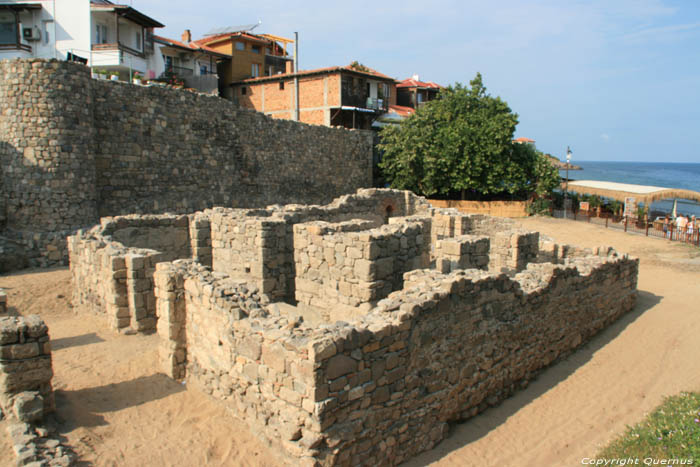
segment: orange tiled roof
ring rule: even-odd
[[[394,113],[402,117],[406,117],[410,116],[415,113],[415,109],[409,107],[397,105],[389,105],[389,113]]]
[[[229,57],[229,55],[215,50],[207,46],[203,45],[196,44],[194,40],[189,43],[190,44],[179,41],[171,39],[156,35],[153,35],[154,39],[167,43],[167,44],[182,48],[189,49],[193,51],[205,51],[205,52],[222,56]]]
[[[257,82],[272,81],[279,79],[285,79],[297,76],[305,76],[317,74],[341,72],[344,71],[367,75],[387,80],[396,81],[396,80],[373,69],[367,68],[367,71],[360,71],[349,66],[336,66],[334,67],[328,67],[309,70],[300,70],[298,74],[292,73],[287,73],[246,79],[233,84],[243,83],[254,84]]]
[[[520,137],[513,140],[514,142],[525,143],[535,143],[535,140],[528,138],[524,137]]]
[[[403,88],[414,87],[434,89],[440,89],[443,87],[433,82],[424,82],[416,80],[412,78],[408,78],[401,81],[397,84],[397,88]]]

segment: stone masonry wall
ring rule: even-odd
[[[435,445],[447,435],[447,422],[467,419],[507,396],[530,380],[537,371],[579,346],[635,305],[638,262],[600,248],[597,256],[590,254],[564,259],[562,265],[530,263],[525,270],[511,277],[478,270],[459,270],[446,275],[434,270],[416,270],[405,274],[404,289],[391,294],[358,320],[313,328],[280,312],[266,297],[244,283],[208,271],[189,262],[161,263],[156,267],[156,295],[171,311],[163,312],[158,326],[166,372],[190,380],[223,401],[259,435],[267,439],[296,465],[395,465]]]
[[[73,63],[33,59],[29,60],[0,61],[0,196],[5,207],[3,234],[23,243],[34,266],[66,262],[65,238],[75,229],[95,224],[99,217],[133,213],[191,212],[213,206],[260,207],[275,203],[325,203],[335,197],[371,185],[372,133],[344,130],[273,119],[256,112],[239,109],[226,100],[163,87],[148,87],[91,79],[88,67]]]
[[[563,266],[533,264],[513,279],[476,270],[460,271],[447,275],[425,270],[406,273],[406,288],[391,295],[344,335],[352,337],[333,337],[323,358],[315,362],[318,383],[329,391],[315,413],[321,426],[324,449],[315,456],[328,465],[394,465],[434,446],[447,435],[447,423],[466,419],[507,396],[531,378],[538,370],[571,351],[635,305],[638,261],[611,257],[590,257]]]
[[[460,269],[488,269],[490,242],[489,237],[472,235],[461,235],[453,238],[446,238],[437,241],[435,248],[436,264],[436,269],[443,273],[448,273]]]
[[[215,272],[248,281],[273,300],[294,301],[294,264],[293,225],[314,217],[331,220],[350,219],[359,215],[369,219],[376,225],[393,218],[386,218],[387,211],[401,215],[429,210],[427,202],[408,192],[383,189],[363,189],[352,195],[345,195],[324,206],[272,206],[266,209],[234,209],[216,208],[189,215],[134,215],[103,218],[101,224],[89,230],[81,230],[69,238],[70,262],[74,293],[73,303],[76,308],[105,314],[112,328],[125,331],[150,332],[155,330],[157,316],[152,276],[157,263],[177,259],[193,259],[202,265],[212,267]]]
[[[130,330],[140,332],[153,332],[156,328],[156,312],[152,278],[156,263],[191,257],[188,216],[179,215],[149,215],[145,216],[121,216],[102,219],[102,223],[88,231],[81,230],[75,235],[68,237],[68,243],[73,289],[73,306],[79,309],[106,314],[111,327],[118,330]]]
[[[294,236],[296,272],[296,298],[298,302],[329,311],[343,305],[353,307],[377,301],[403,286],[403,272],[429,266],[429,247],[430,217],[424,218],[392,218],[392,221],[403,221],[375,228],[372,222],[358,220],[332,224],[321,221],[294,225]]]
[[[341,222],[354,219],[363,219],[380,225],[402,216],[427,213],[431,206],[423,199],[405,191],[385,189],[362,189],[353,194],[341,196],[328,205],[320,206],[304,206],[298,205],[272,206],[267,209],[243,210],[217,208],[203,211],[197,216],[206,217],[210,220],[213,270],[253,281],[260,290],[272,298],[293,302],[295,297],[294,225],[310,221]]]
[[[496,272],[519,271],[524,270],[529,263],[536,261],[539,253],[539,232],[527,232],[516,230],[504,230],[506,231],[495,232],[492,236],[490,244],[489,263],[489,269]]]
[[[51,354],[51,349],[47,327],[38,315],[30,315],[26,317],[5,316],[0,318],[0,414],[24,422],[33,422],[42,419],[45,413],[52,412],[55,406],[51,380],[53,376]]]

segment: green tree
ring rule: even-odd
[[[442,90],[438,98],[419,108],[414,115],[397,126],[385,127],[381,133],[383,157],[380,165],[386,178],[393,188],[408,189],[427,196],[437,195],[452,196],[458,194],[463,198],[486,198],[500,195],[521,196],[534,192],[544,193],[551,189],[550,176],[556,172],[542,155],[527,145],[512,144],[512,139],[518,120],[507,104],[499,98],[487,94],[481,76],[478,72],[468,88],[458,83]]]

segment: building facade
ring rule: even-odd
[[[152,70],[160,70],[160,74],[156,76],[149,76],[149,78],[163,78],[184,83],[186,87],[196,89],[201,92],[219,95],[219,79],[217,70],[230,61],[230,56],[213,50],[206,46],[197,44],[191,40],[191,34],[190,30],[185,30],[180,41],[154,35],[154,41],[159,53],[154,53],[148,68]]]
[[[128,76],[136,71],[144,75],[149,73],[149,59],[154,53],[153,30],[164,25],[129,6],[116,4],[105,0],[70,0],[18,1],[0,0],[0,58],[51,58],[81,62],[91,67],[101,68]]]
[[[241,31],[231,31],[208,35],[201,39],[195,40],[194,44],[206,47],[213,51],[230,57],[228,61],[221,63],[219,68],[222,96],[233,100],[231,84],[238,81],[247,79],[280,74],[292,71],[293,58],[287,54],[287,45],[294,42],[293,40],[268,34],[254,34],[247,30]]]
[[[296,119],[295,78],[299,80],[299,111],[298,120],[306,123],[329,126],[338,126],[349,128],[370,129],[373,121],[388,110],[389,106],[396,103],[396,81],[392,78],[365,67],[361,70],[349,66],[345,67],[335,67],[240,80],[232,84],[233,100],[241,106],[262,112],[274,118]]]

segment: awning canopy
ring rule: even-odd
[[[590,180],[572,181],[568,181],[568,191],[584,194],[600,196],[613,199],[624,202],[626,197],[634,197],[636,202],[650,204],[653,202],[666,199],[686,199],[700,202],[700,192],[682,189],[676,189],[652,186],[627,184],[613,182],[595,181]],[[561,186],[564,190],[567,183],[563,182]]]
[[[38,9],[42,8],[41,4],[21,3],[15,3],[11,4],[1,4],[0,9],[9,9],[17,11],[25,10]]]

